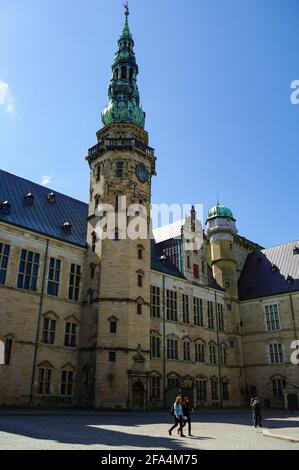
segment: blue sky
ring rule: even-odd
[[[241,235],[267,246],[278,244],[299,238],[298,195],[298,147],[299,105],[290,104],[291,82],[299,78],[298,43],[299,1],[293,0],[130,0],[130,27],[135,40],[135,51],[140,72],[138,81],[143,109],[147,112],[146,127],[150,134],[150,144],[156,149],[158,175],[153,182],[153,203],[203,203],[206,211],[218,199],[232,209]],[[88,148],[96,143],[95,133],[101,126],[100,113],[107,103],[107,89],[118,38],[123,26],[123,0],[0,0],[0,168],[40,183],[45,175],[51,178],[48,186],[87,202],[89,182],[88,166],[84,159]]]

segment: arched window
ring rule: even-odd
[[[216,343],[214,343],[213,341],[209,343],[210,362],[212,364],[217,364],[217,348]]]
[[[227,349],[225,344],[221,344],[220,347],[220,359],[221,365],[226,365],[227,363]]]
[[[167,375],[167,388],[174,388],[178,389],[180,386],[180,377],[177,373],[173,372]]]
[[[113,316],[108,319],[109,323],[110,334],[111,333],[116,334],[117,332],[117,325],[118,319],[115,317]]]
[[[143,253],[144,249],[143,245],[139,244],[137,247],[137,255],[139,260],[142,260],[143,258]]]
[[[144,272],[142,270],[138,270],[137,273],[137,286],[139,287],[143,287]]]

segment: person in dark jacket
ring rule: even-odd
[[[182,404],[183,412],[184,416],[184,420],[183,427],[188,423],[188,435],[191,436],[192,436],[191,431],[191,415],[190,417],[191,411],[192,411],[189,397],[184,397]],[[180,431],[179,429],[178,432]]]
[[[260,399],[256,396],[254,397],[252,397],[250,404],[253,414],[253,420],[255,428],[257,428],[257,426],[262,427],[262,421],[261,408],[261,404]]]

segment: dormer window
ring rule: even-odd
[[[32,193],[30,192],[24,196],[24,202],[28,205],[33,205],[33,198],[34,198]]]
[[[299,248],[297,245],[293,250],[293,255],[298,255],[299,253]]]
[[[287,278],[287,282],[289,285],[293,284],[294,280],[292,276],[290,275],[289,274]]]
[[[54,204],[56,201],[56,194],[54,192],[50,192],[47,196],[48,201],[52,204]]]
[[[71,235],[72,225],[69,223],[71,222],[66,221],[63,225],[62,228],[65,234],[69,235],[70,233]]]
[[[1,213],[8,215],[10,213],[11,205],[8,200],[5,201],[0,204],[0,209]]]

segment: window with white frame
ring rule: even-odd
[[[282,344],[280,343],[271,343],[269,345],[270,363],[274,364],[279,363],[283,363],[284,361]]]
[[[280,328],[279,312],[278,308],[278,304],[273,304],[269,305],[265,305],[265,316],[266,330],[269,331],[279,330]]]
[[[0,284],[5,284],[8,266],[8,265],[10,246],[6,244],[0,243]]]
[[[54,344],[55,339],[56,323],[56,318],[53,317],[49,315],[44,317],[43,325],[42,338],[42,342],[46,344]]]

